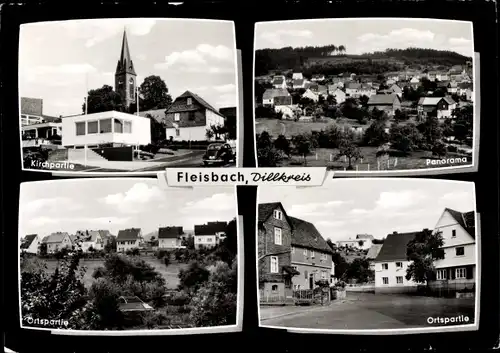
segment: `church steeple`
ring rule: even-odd
[[[127,38],[126,30],[124,28],[122,43],[120,59],[119,59],[116,70],[116,74],[123,73],[128,73],[134,75],[136,75],[132,59],[131,58],[130,51]]]
[[[125,108],[130,108],[130,106],[136,102],[136,74],[131,56],[127,38],[126,30],[124,28],[120,57],[117,64],[115,75],[115,90],[122,98],[122,103]]]

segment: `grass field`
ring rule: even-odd
[[[394,170],[407,170],[456,166],[465,165],[472,165],[472,157],[468,155],[466,164],[462,162],[446,164],[427,164],[428,161],[439,158],[433,157],[431,151],[415,151],[406,156],[392,157],[377,159],[377,147],[359,147],[364,159],[352,162],[354,170],[363,171]],[[359,125],[354,120],[348,119],[338,119],[325,122],[300,122],[272,119],[256,119],[256,134],[266,131],[274,138],[281,134],[290,137],[297,134],[307,133],[313,131],[321,131],[335,125],[341,128],[344,126],[362,126],[364,130],[368,125]],[[313,153],[306,158],[308,167],[326,167],[331,170],[343,170],[348,167],[348,161],[343,158],[337,159],[338,149],[317,148]],[[299,156],[291,156],[291,158],[285,158],[281,164],[282,167],[303,167],[303,157]],[[448,153],[446,158],[463,157],[463,155],[452,153]]]
[[[427,164],[427,160],[438,159],[433,157],[431,152],[423,151],[412,152],[409,156],[390,157],[385,159],[380,159],[380,164],[377,160],[377,147],[359,147],[363,156],[363,160],[353,161],[354,170],[363,171],[392,170],[399,170],[418,169],[470,165],[472,164],[472,157],[467,157],[467,163],[460,163],[436,165]],[[343,170],[348,167],[348,161],[344,161],[344,158],[336,159],[339,149],[327,149],[317,148],[312,155],[307,156],[307,167],[326,167],[331,170]],[[280,166],[284,167],[304,167],[301,163],[304,159],[300,156],[293,156],[289,159],[284,159]],[[455,154],[449,153],[448,158],[459,157]]]
[[[157,270],[165,279],[167,288],[172,289],[176,289],[179,283],[178,275],[179,271],[187,266],[187,264],[183,264],[173,263],[167,267],[159,260],[155,258],[147,256],[149,257],[140,257]],[[86,270],[83,280],[87,288],[90,287],[93,281],[92,275],[95,269],[103,264],[103,260],[80,260],[80,266],[84,266]],[[43,260],[47,265],[47,270],[49,273],[53,273],[57,265],[58,261],[56,260]]]

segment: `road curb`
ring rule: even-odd
[[[289,313],[282,314],[262,319],[261,317],[260,321],[263,321],[270,320],[282,317],[307,312],[305,311],[296,311]],[[308,312],[318,310],[318,309],[326,307],[327,306],[323,306],[319,307],[313,308],[307,311]]]

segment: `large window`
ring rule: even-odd
[[[441,270],[437,270],[436,276],[437,280],[446,280],[447,278],[447,273],[446,269],[439,269]]]
[[[275,227],[274,230],[274,241],[276,245],[282,245],[282,229],[280,228]]]
[[[456,279],[465,279],[466,277],[466,268],[456,268],[456,274],[455,272],[456,276],[455,275]]]
[[[403,266],[402,262],[396,262],[396,268],[400,269],[400,268],[404,267]]]
[[[388,285],[389,283],[389,278],[387,277],[382,277],[382,281],[384,285]]]
[[[273,256],[271,257],[271,261],[270,272],[273,273],[278,273],[278,258],[277,256]]]
[[[98,132],[98,121],[89,121],[87,124],[87,133],[90,134],[97,134]]]
[[[180,113],[174,113],[174,121],[180,121]]]
[[[401,276],[397,276],[396,279],[396,283],[399,284],[403,284],[403,277]]]
[[[112,120],[111,118],[109,119],[103,119],[99,121],[100,134],[101,133],[111,133],[112,131]]]
[[[279,210],[274,210],[274,218],[278,220],[282,220],[283,215],[281,211]]]
[[[76,135],[79,136],[85,135],[86,129],[86,123],[84,122],[76,122]]]
[[[383,263],[382,266],[383,271],[384,270],[388,270],[388,263]]]
[[[123,133],[123,123],[122,121],[118,119],[114,119],[114,133]]]
[[[132,133],[132,122],[130,121],[124,121],[123,124],[123,132],[126,133]]]

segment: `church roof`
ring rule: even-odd
[[[121,53],[120,58],[118,62],[116,70],[116,74],[128,73],[136,76],[136,73],[134,67],[133,62],[131,58],[130,51],[128,43],[126,31],[124,30],[122,42]]]

